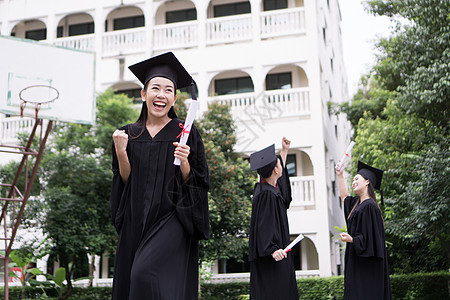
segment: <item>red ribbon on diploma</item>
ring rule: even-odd
[[[188,128],[185,128],[183,123],[179,123],[179,127],[183,129],[182,130],[179,135],[178,134],[176,138],[180,138],[178,137],[182,136],[180,137],[184,136],[185,133],[189,134],[191,132],[186,130]]]

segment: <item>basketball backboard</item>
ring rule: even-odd
[[[39,118],[86,124],[93,124],[95,120],[95,53],[64,48],[38,42],[6,36],[0,36],[0,113],[12,115],[20,115],[20,108],[23,103],[21,97],[31,102],[25,104],[23,116],[35,117],[35,106],[33,101],[39,102],[43,99],[54,100],[48,103],[42,104],[39,109]]]

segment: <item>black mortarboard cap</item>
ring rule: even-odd
[[[358,171],[357,173],[361,175],[365,178],[369,180],[374,188],[380,190],[383,173],[383,170],[378,169],[364,163],[360,161],[358,161]]]
[[[163,54],[156,56],[133,65],[129,66],[129,68],[134,75],[138,78],[141,83],[145,86],[149,80],[155,77],[162,77],[166,78],[170,80],[175,84],[175,88],[178,89],[189,86],[193,83],[193,79],[183,66],[171,51]]]
[[[274,144],[250,155],[250,166],[251,170],[258,170],[258,172],[264,179],[270,176],[276,164],[277,158],[275,152],[275,148]]]

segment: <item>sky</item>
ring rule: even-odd
[[[365,11],[361,0],[339,0],[339,3],[341,11],[342,21],[341,25],[343,40],[344,61],[347,72],[348,82],[348,90],[350,99],[356,93],[359,80],[362,74],[366,74],[375,63],[375,52],[376,54],[375,43],[377,37],[386,37],[390,36],[390,28],[391,24],[387,17],[374,16]]]

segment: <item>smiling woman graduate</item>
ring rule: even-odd
[[[209,238],[209,216],[207,195],[209,186],[209,177],[202,139],[197,129],[193,125],[186,145],[182,145],[177,142],[183,127],[183,122],[177,118],[173,106],[176,100],[176,89],[194,84],[192,78],[173,54],[169,52],[149,59],[128,67],[144,86],[141,92],[143,102],[141,113],[136,123],[127,125],[115,131],[113,135],[113,159],[112,164],[113,176],[111,194],[111,214],[114,225],[119,235],[114,271],[113,292],[112,299],[198,299],[198,240]],[[173,165],[175,156],[181,160],[180,166]]]
[[[383,171],[358,161],[358,171],[353,180],[352,188],[356,196],[354,197],[349,195],[343,176],[343,171],[336,167],[336,172],[338,176],[339,188],[340,195],[344,203],[344,213],[348,229],[348,233],[340,233],[341,240],[346,242],[345,260],[344,299],[349,300],[391,300],[391,295],[387,257],[387,250],[385,244],[385,236],[384,223],[382,218],[381,211],[376,201],[374,189],[380,189]]]

